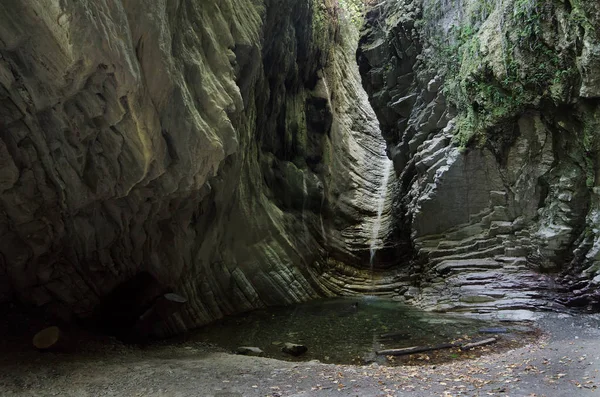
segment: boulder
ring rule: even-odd
[[[265,354],[264,353],[260,348],[256,347],[251,347],[243,346],[237,348],[236,353],[241,355],[252,356],[262,356]]]
[[[63,330],[62,330],[57,326],[52,326],[44,329],[35,334],[32,342],[35,348],[41,351],[65,351],[69,349],[69,340],[66,336]]]
[[[289,342],[284,344],[282,348],[282,352],[289,354],[293,356],[299,356],[307,352],[309,350],[306,346],[298,344],[290,343]]]

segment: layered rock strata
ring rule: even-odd
[[[399,2],[382,2],[370,11],[358,54],[364,84],[378,117],[400,181],[401,212],[406,220],[397,226],[416,250],[415,260],[421,264],[419,289],[409,295],[425,307],[441,310],[472,310],[494,314],[498,308],[513,311],[532,307],[553,308],[560,303],[593,306],[598,302],[597,222],[598,146],[600,106],[598,78],[600,74],[599,6],[579,1],[487,1],[439,2],[427,0],[406,0]],[[567,296],[555,302],[562,292]]]
[[[356,33],[342,11],[329,1],[242,1],[144,0],[53,2],[46,4],[15,0],[0,5],[0,302],[15,301],[36,305],[62,318],[92,318],[101,323],[115,322],[123,316],[139,316],[159,294],[173,291],[185,297],[189,303],[152,332],[162,336],[202,325],[222,316],[267,305],[295,303],[325,294],[354,293],[367,283],[370,229],[375,217],[385,148],[353,60],[346,49],[356,44]],[[386,211],[383,222],[388,225],[392,216]]]

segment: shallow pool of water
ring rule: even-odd
[[[465,336],[476,337],[481,328],[497,326],[497,323],[458,316],[453,316],[436,313],[424,312],[398,302],[367,297],[354,299],[342,298],[320,300],[289,307],[271,308],[252,312],[241,316],[231,317],[200,330],[190,338],[194,340],[211,343],[234,351],[241,346],[257,347],[264,351],[266,356],[279,359],[304,361],[317,359],[321,362],[347,364],[372,361],[377,350],[447,343]],[[281,352],[282,345],[286,342],[302,344],[308,347],[308,352],[297,358]]]

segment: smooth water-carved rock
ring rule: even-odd
[[[289,304],[340,291],[345,287],[322,284],[320,278],[337,275],[329,270],[337,263],[368,273],[368,239],[377,208],[378,165],[385,160],[385,147],[363,88],[353,55],[357,39],[355,28],[330,2],[262,1],[84,1],[43,6],[19,0],[0,6],[0,248],[0,300],[34,304],[64,319],[93,318],[100,308],[111,306],[111,294],[127,281],[148,274],[166,290],[184,296],[188,302],[151,332],[155,335],[167,335],[207,323],[228,314],[276,304]],[[127,325],[148,307],[142,298],[126,311]],[[392,217],[386,216],[382,223],[386,228]]]

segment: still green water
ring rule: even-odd
[[[320,300],[289,307],[272,308],[256,311],[240,316],[227,318],[219,323],[203,328],[191,338],[195,340],[210,343],[232,350],[242,346],[258,347],[265,352],[265,356],[285,360],[300,361],[317,360],[327,363],[352,364],[372,361],[377,350],[447,343],[466,335],[471,337],[478,336],[478,331],[482,328],[498,326],[491,322],[464,317],[425,312],[395,301],[366,297],[353,299],[343,298]],[[287,355],[281,351],[281,345],[286,342],[302,344],[308,347],[308,352],[298,358]]]

